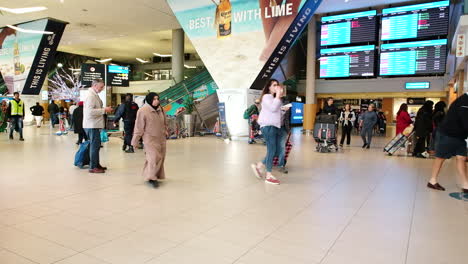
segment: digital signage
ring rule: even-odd
[[[362,12],[339,15],[322,17],[321,22],[321,33],[320,46],[328,46],[346,44],[356,44],[370,42],[375,42],[377,39],[377,22],[376,18],[377,12],[376,10]]]
[[[420,38],[425,38],[439,36],[444,36],[448,34],[449,14],[449,1],[439,1],[428,3],[383,9],[382,14],[382,23],[381,38],[383,41],[388,40],[394,40]]]
[[[129,87],[129,73],[130,71],[128,66],[110,65],[108,65],[107,72],[107,85],[112,86]]]
[[[4,80],[8,90],[8,95],[17,92],[24,94],[38,95],[47,76],[50,66],[55,57],[56,51],[66,25],[66,23],[50,19],[41,19],[8,27],[0,28],[0,72]]]
[[[341,48],[321,49],[320,52],[320,78],[335,78],[358,77],[372,77],[376,74],[374,73],[375,65],[375,45],[367,45],[365,46],[357,46]]]
[[[82,64],[81,69],[81,84],[85,87],[91,87],[92,85],[93,80],[100,79],[105,80],[106,72],[106,65],[102,64]]]
[[[439,74],[445,73],[447,50],[447,39],[442,39],[438,40],[434,40],[387,44],[381,44],[380,63],[380,76],[405,75],[416,75]]]
[[[302,124],[303,122],[303,118],[304,104],[299,102],[294,102],[290,104],[292,104],[291,111],[291,124]]]
[[[425,89],[429,89],[430,87],[430,82],[406,82],[405,85],[405,89],[412,90]]]

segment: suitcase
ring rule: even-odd
[[[90,161],[89,153],[90,141],[86,141],[82,143],[81,143],[79,148],[75,155],[74,164],[76,166],[82,169],[85,165],[89,165]]]
[[[410,138],[412,138],[413,133],[409,134],[411,135],[405,136],[403,134],[399,134],[392,139],[384,148],[384,152],[386,152],[389,154],[387,155],[392,155],[397,151],[402,148],[403,148]]]
[[[314,127],[314,138],[317,140],[329,140],[336,139],[336,124],[324,123],[316,123]]]

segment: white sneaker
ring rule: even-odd
[[[262,171],[258,168],[256,164],[251,164],[251,167],[255,175],[258,179],[263,179]]]

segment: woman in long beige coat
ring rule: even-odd
[[[159,185],[158,179],[165,179],[164,163],[166,152],[166,148],[167,126],[165,113],[162,107],[160,106],[159,95],[155,93],[151,92],[146,97],[144,106],[138,110],[132,141],[132,145],[136,150],[139,144],[139,140],[143,137],[144,148],[146,155],[146,160],[143,171],[143,175],[146,181],[153,185],[156,189]]]

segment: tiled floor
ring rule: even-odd
[[[39,129],[26,127],[26,142],[8,141],[6,135],[0,135],[0,264],[56,263],[63,264],[138,264],[223,263],[250,264],[264,263],[277,264],[309,264],[313,263],[334,264],[466,264],[468,259],[468,202],[450,198],[448,193],[458,191],[452,161],[444,167],[442,182],[448,189],[447,193],[427,190],[425,184],[431,168],[431,160],[423,160],[406,157],[388,157],[381,151],[386,139],[377,137],[374,148],[365,151],[360,148],[361,141],[355,136],[352,146],[339,153],[321,154],[315,152],[313,138],[296,133],[293,137],[294,146],[289,162],[290,174],[279,177],[283,183],[279,186],[266,185],[251,174],[249,163],[261,158],[265,150],[263,145],[249,145],[245,142],[226,143],[211,137],[169,141],[166,167],[168,178],[160,189],[153,189],[143,183],[140,174],[144,159],[142,151],[132,154],[124,154],[120,149],[121,140],[114,138],[102,149],[103,164],[110,168],[106,175],[92,175],[71,165],[77,148],[74,144],[75,135],[52,136],[48,128]]]

